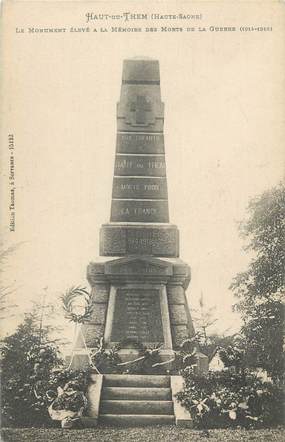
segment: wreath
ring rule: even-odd
[[[115,347],[117,351],[123,348],[132,348],[138,350],[140,354],[141,353],[144,352],[145,348],[144,344],[138,340],[133,338],[127,338],[120,341],[120,342],[115,345]]]
[[[88,292],[86,288],[78,286],[79,287],[72,287],[61,297],[63,305],[63,308],[65,312],[65,317],[71,321],[76,323],[81,324],[90,319],[93,310],[92,299],[92,295]],[[85,310],[83,314],[74,313],[73,308],[73,304],[76,298],[80,297],[79,296],[83,297],[85,302]]]
[[[121,341],[116,347],[117,351],[122,348],[126,348],[130,345],[137,349],[139,353],[137,358],[128,361],[117,363],[117,367],[130,367],[139,363],[140,365],[149,362],[150,366],[154,368],[154,363],[157,359],[159,355],[159,352],[163,344],[158,344],[153,346],[149,348],[139,341],[134,339],[127,338]]]

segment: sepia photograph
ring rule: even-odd
[[[0,328],[1,438],[2,442],[97,441],[194,441],[284,441],[285,261],[285,180],[284,172],[285,102],[285,2],[277,0],[197,1],[122,1],[4,0],[1,4],[1,169]]]

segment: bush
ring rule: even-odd
[[[62,368],[64,369],[59,369],[52,371],[48,380],[48,385],[49,389],[48,391],[56,393],[59,386],[62,390],[66,384],[71,382],[76,388],[81,391],[85,394],[87,392],[90,376],[94,371],[92,368],[88,368],[76,370],[71,369],[67,368]]]
[[[63,362],[59,356],[57,348],[54,344],[47,341],[45,331],[39,334],[33,315],[29,314],[18,328],[15,333],[4,339],[2,344],[1,377],[2,384],[1,388],[2,422],[3,426],[40,426],[45,425],[50,422],[47,407],[50,401],[46,394],[49,387],[49,378],[54,368]]]
[[[188,368],[182,371],[185,382],[183,391],[177,394],[177,398],[186,409],[191,413],[194,423],[197,428],[217,428],[240,427],[251,428],[270,427],[282,424],[284,415],[282,408],[284,394],[279,387],[270,383],[262,383],[255,375],[248,373],[238,374],[227,371],[221,372],[211,372],[206,375],[202,375],[194,374],[192,370]]]

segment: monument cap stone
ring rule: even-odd
[[[155,81],[158,85],[160,82],[159,64],[158,60],[153,60],[149,58],[145,57],[137,57],[129,59],[123,61],[123,73],[122,77],[123,83],[130,82],[130,85],[133,81],[135,84],[140,82],[144,83],[145,82],[151,82]]]

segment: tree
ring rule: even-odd
[[[207,344],[208,338],[208,334],[209,336],[208,330],[217,320],[214,316],[214,312],[216,307],[213,307],[209,308],[205,307],[203,296],[203,294],[201,291],[201,295],[199,301],[199,309],[192,309],[193,313],[194,311],[193,319],[195,326],[195,327],[201,335],[200,340],[201,341],[205,344]]]
[[[206,355],[210,357],[218,346],[224,348],[228,346],[233,342],[234,336],[230,335],[226,335],[228,330],[226,330],[220,335],[216,333],[210,333],[211,327],[217,322],[217,318],[215,318],[215,313],[216,307],[206,307],[204,301],[203,294],[201,291],[201,295],[199,301],[199,309],[191,309],[195,313],[192,316],[195,327],[196,332],[196,340],[201,351]]]
[[[285,289],[284,271],[285,267],[285,186],[283,182],[276,187],[266,192],[251,201],[248,208],[248,218],[241,226],[241,234],[247,241],[246,251],[252,251],[254,255],[247,270],[237,275],[231,284],[231,288],[238,299],[235,307],[241,314],[244,322],[241,330],[244,337],[248,363],[251,367],[260,367],[266,370],[275,379],[282,377],[284,364],[283,341],[284,307],[283,300]]]
[[[49,400],[46,394],[49,384],[49,380],[51,373],[54,368],[62,363],[56,345],[49,340],[47,329],[43,328],[39,329],[38,315],[34,312],[26,314],[24,321],[13,334],[2,341],[2,347],[1,351],[2,355],[1,373],[2,387],[2,424],[8,426],[38,426],[44,424],[49,421],[47,410]]]
[[[42,290],[42,294],[39,293],[38,300],[32,302],[32,310],[35,320],[35,325],[37,325],[39,330],[40,339],[41,339],[43,330],[45,330],[45,336],[48,337],[49,341],[57,344],[62,348],[69,343],[66,337],[64,332],[64,328],[62,324],[62,313],[60,308],[60,304],[58,299],[52,299],[52,303],[48,298],[48,287],[44,287]]]

